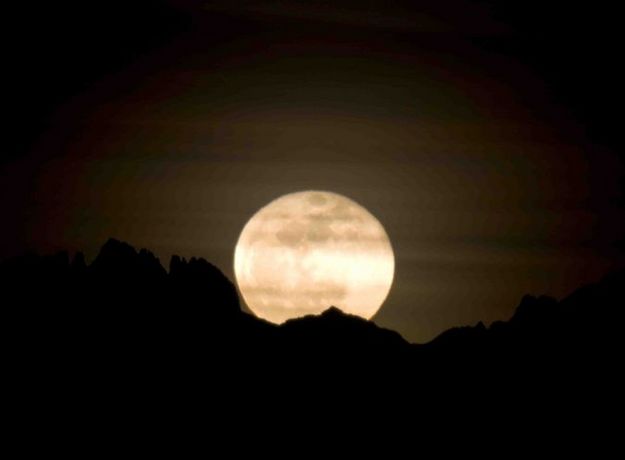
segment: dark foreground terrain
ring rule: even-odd
[[[241,311],[235,286],[216,267],[201,259],[186,260],[173,256],[167,272],[154,255],[111,238],[89,266],[81,255],[26,256],[4,262],[1,267],[3,327],[5,339],[5,380],[9,385],[10,402],[19,405],[18,417],[32,417],[52,427],[69,417],[76,421],[123,424],[140,416],[142,428],[148,420],[203,417],[250,417],[257,422],[269,413],[282,410],[305,417],[325,416],[323,411],[360,418],[382,413],[418,417],[470,405],[505,420],[518,413],[551,412],[562,420],[577,414],[597,414],[620,407],[623,334],[621,330],[625,272],[615,272],[595,284],[583,287],[564,299],[524,297],[511,320],[448,330],[428,344],[409,344],[399,334],[333,308],[316,317],[306,317],[275,326]]]

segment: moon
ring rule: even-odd
[[[347,313],[370,319],[379,309],[389,293],[394,275],[394,253],[388,236],[381,223],[365,208],[347,197],[327,191],[301,191],[279,197],[262,208],[252,216],[242,230],[235,249],[234,264],[236,281],[245,303],[259,317],[278,324],[289,319],[322,312],[332,305]]]

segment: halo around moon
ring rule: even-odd
[[[234,266],[238,287],[248,307],[258,316],[274,323],[281,323],[289,319],[310,314],[318,314],[333,305],[345,312],[369,319],[377,312],[389,293],[394,274],[394,254],[388,237],[381,223],[363,207],[350,199],[338,194],[324,191],[303,191],[284,195],[269,203],[253,215],[242,230],[235,249]]]

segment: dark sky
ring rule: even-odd
[[[243,225],[257,209],[282,194],[305,189],[322,189],[344,194],[368,208],[386,227],[396,254],[396,280],[387,301],[374,320],[414,341],[428,340],[448,327],[508,318],[524,293],[564,296],[580,284],[592,281],[624,262],[622,247],[624,229],[622,137],[623,71],[619,69],[622,24],[613,8],[598,1],[583,7],[522,1],[458,1],[240,2],[190,1],[88,2],[84,5],[13,6],[4,11],[11,25],[3,32],[5,85],[5,144],[0,171],[2,231],[0,245],[1,258],[27,251],[84,250],[89,259],[110,235],[153,250],[166,264],[172,254],[206,257],[233,279],[233,249]]]

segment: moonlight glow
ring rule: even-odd
[[[348,313],[369,319],[377,312],[388,294],[394,276],[394,256],[388,236],[379,221],[364,208],[346,197],[333,193],[321,191],[303,191],[282,196],[261,209],[247,222],[239,238],[235,252],[235,276],[245,302],[257,316],[280,324],[288,319],[309,314],[318,314],[333,305]]]

